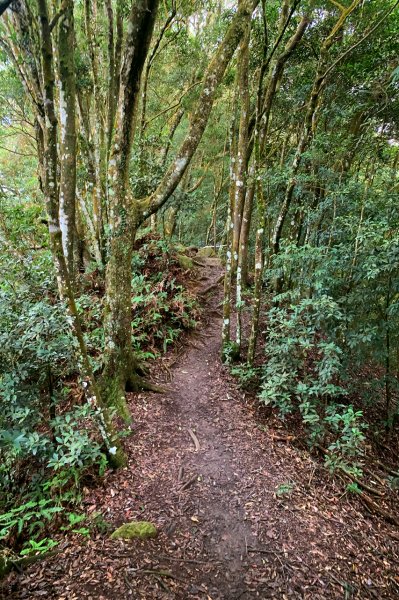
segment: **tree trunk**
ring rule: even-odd
[[[109,165],[108,190],[110,210],[110,255],[106,273],[105,361],[103,386],[110,404],[117,406],[122,416],[128,420],[129,415],[124,396],[126,385],[136,386],[136,365],[132,350],[131,333],[132,310],[131,305],[131,266],[133,246],[138,225],[137,204],[130,196],[128,186],[128,170],[137,117],[137,107],[141,75],[149,48],[158,6],[158,0],[139,0],[131,7],[125,51],[121,74],[119,101],[116,118],[117,122]]]
[[[72,282],[75,274],[74,260],[75,254],[75,218],[76,178],[76,132],[75,99],[74,31],[73,0],[64,0],[65,11],[59,21],[58,53],[59,73],[59,104],[60,126],[60,162],[61,166],[60,185],[59,216],[64,253]]]
[[[136,368],[131,345],[131,270],[132,247],[137,227],[163,206],[179,184],[199,144],[209,118],[218,86],[240,40],[257,1],[242,0],[224,38],[217,49],[205,73],[204,86],[192,115],[188,133],[171,165],[157,188],[150,197],[138,201],[131,198],[127,188],[128,166],[134,132],[140,78],[150,41],[156,8],[156,0],[142,0],[131,12],[132,31],[128,36],[124,64],[122,68],[120,97],[117,118],[116,134],[109,164],[110,226],[111,229],[110,256],[106,274],[107,291],[106,295],[107,311],[105,326],[106,338],[104,382],[114,399],[121,400],[127,382],[137,386]]]
[[[248,288],[248,261],[249,239],[250,234],[254,199],[255,193],[255,182],[251,182],[246,191],[242,222],[241,225],[240,240],[238,256],[238,264],[241,270],[241,280],[243,288]]]
[[[361,0],[353,0],[352,4],[347,8],[342,7],[341,14],[337,21],[321,45],[320,54],[315,77],[307,107],[306,115],[293,161],[284,199],[277,218],[272,238],[272,252],[274,256],[279,252],[282,233],[284,224],[289,211],[296,187],[296,179],[303,157],[303,155],[314,135],[316,124],[316,116],[319,105],[321,94],[325,84],[327,73],[331,70],[327,66],[328,53],[334,43],[337,39],[337,35],[344,25],[347,18],[359,4]],[[277,294],[281,290],[282,280],[279,279],[276,283],[276,290]]]
[[[121,449],[107,409],[103,403],[93,374],[82,331],[73,292],[70,275],[63,249],[62,240],[62,234],[59,221],[59,190],[57,179],[58,156],[57,151],[57,122],[54,101],[54,75],[52,41],[46,0],[37,0],[40,23],[40,33],[43,86],[43,97],[45,114],[44,145],[44,176],[43,187],[48,215],[50,242],[50,246],[57,273],[57,279],[61,297],[67,302],[72,328],[80,349],[80,369],[86,400],[96,412],[99,428],[108,452],[111,463],[115,466],[119,466],[125,462],[125,457]]]
[[[237,317],[236,328],[236,353],[239,354],[241,346],[242,322],[242,266],[238,259],[240,236],[246,191],[247,179],[249,120],[249,80],[248,75],[249,63],[250,21],[249,19],[247,27],[240,46],[240,52],[238,64],[239,79],[240,117],[237,151],[235,166],[234,191],[233,236],[232,253],[233,261],[233,265],[236,265],[236,313]]]

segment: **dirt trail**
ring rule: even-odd
[[[110,541],[104,532],[82,544],[81,538],[67,543],[60,554],[11,579],[5,598],[53,598],[58,600],[103,599],[182,599],[231,600],[305,598],[314,600],[336,598],[399,598],[397,539],[389,526],[372,521],[360,512],[358,506],[339,496],[332,480],[320,469],[307,452],[273,439],[272,431],[258,421],[253,402],[238,387],[219,360],[221,320],[220,310],[221,290],[221,285],[211,292],[207,304],[208,323],[186,341],[184,351],[172,366],[166,359],[158,377],[167,376],[169,392],[165,395],[149,394],[130,395],[134,419],[133,434],[126,439],[130,460],[128,469],[107,475],[103,489],[87,490],[85,508],[89,513],[100,512],[115,525],[138,518],[153,521],[161,531],[155,540],[133,543]],[[202,279],[203,289],[217,281],[221,273],[217,261],[208,260]]]

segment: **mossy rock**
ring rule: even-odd
[[[186,254],[187,250],[187,247],[180,243],[177,243],[173,245],[173,249],[174,249],[176,253],[181,254]]]
[[[189,269],[193,268],[193,262],[191,258],[183,254],[179,254],[178,253],[177,258],[179,265],[182,269]]]
[[[153,538],[157,536],[157,528],[151,522],[141,521],[136,521],[124,524],[114,531],[111,535],[111,539],[121,539],[125,540],[138,539],[144,539]]]
[[[198,249],[197,255],[200,257],[207,258],[216,257],[216,254],[214,248],[211,246],[205,246],[203,247]]]

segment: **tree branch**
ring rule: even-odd
[[[349,54],[357,47],[363,43],[370,35],[376,31],[376,30],[384,21],[396,8],[399,4],[399,0],[397,0],[393,6],[389,9],[386,12],[376,24],[369,29],[369,31],[365,33],[361,39],[353,45],[334,61],[330,67],[326,71],[323,76],[324,80],[334,68]]]
[[[259,0],[242,0],[239,5],[238,10],[227,30],[226,34],[213,55],[205,74],[203,88],[193,113],[188,133],[179,150],[176,157],[153,194],[149,197],[138,201],[138,221],[142,222],[164,205],[176,188],[183,176],[200,142],[209,118],[215,98],[218,86],[245,30],[246,25],[257,5]]]
[[[68,3],[64,0],[61,5],[60,11],[54,16],[49,25],[50,31],[50,32],[54,29],[57,24],[59,20],[65,13],[67,9],[68,5]]]

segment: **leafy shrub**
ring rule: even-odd
[[[5,544],[13,545],[18,539],[18,550],[27,542],[26,552],[50,547],[43,536],[57,513],[61,513],[65,506],[80,501],[79,487],[82,475],[95,465],[105,468],[105,457],[101,450],[93,409],[87,405],[81,406],[81,398],[74,390],[73,381],[76,377],[76,365],[75,350],[65,309],[62,303],[58,303],[54,276],[46,251],[32,255],[24,254],[18,259],[2,254],[0,260],[5,270],[5,276],[0,286],[0,395],[2,399],[2,410],[0,416],[0,487],[2,491],[0,502],[0,536]],[[84,297],[81,303],[83,311]]]
[[[153,356],[160,348],[164,353],[168,346],[180,335],[181,331],[195,327],[199,316],[199,308],[195,298],[187,291],[180,280],[183,271],[179,265],[173,246],[153,235],[149,235],[140,241],[139,252],[135,255],[133,265],[132,287],[133,291],[132,304],[134,316],[132,323],[132,343],[137,352],[150,352]]]
[[[359,421],[363,413],[341,403],[347,392],[339,383],[343,372],[341,360],[342,352],[335,339],[339,332],[342,314],[338,306],[330,297],[323,295],[318,298],[303,299],[286,307],[272,308],[269,312],[267,339],[265,346],[266,359],[262,375],[262,388],[260,399],[262,403],[276,407],[282,417],[297,411],[308,431],[309,440],[311,445],[327,443],[333,457],[330,461],[330,466],[337,460],[337,456],[352,458],[358,454],[364,437],[361,430],[363,426]],[[321,331],[336,333],[328,338],[327,334],[321,335]]]

